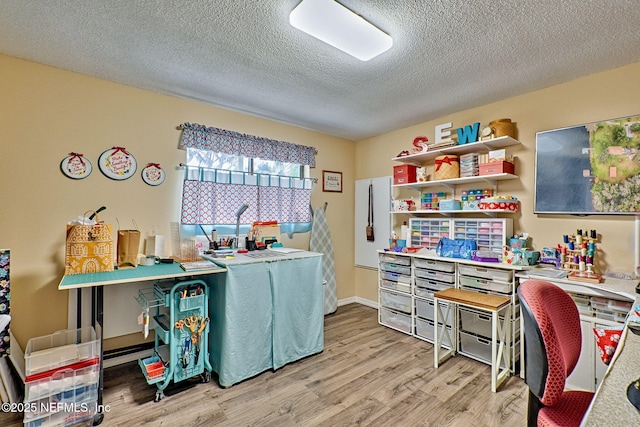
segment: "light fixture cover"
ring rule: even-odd
[[[358,15],[333,0],[302,0],[293,10],[290,15],[290,25],[363,61],[367,61],[391,48],[393,41],[391,37]]]

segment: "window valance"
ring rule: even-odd
[[[299,164],[315,167],[315,157],[317,150],[313,147],[306,146],[241,133],[197,124],[185,123],[180,126],[182,133],[180,141],[180,148],[194,148],[253,158]]]

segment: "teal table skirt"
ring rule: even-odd
[[[286,364],[320,352],[324,349],[324,295],[322,281],[322,256],[228,265],[227,272],[208,276],[212,282],[210,297],[210,335],[209,340],[211,365],[218,375],[220,386],[227,387],[270,369],[278,369]]]

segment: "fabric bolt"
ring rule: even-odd
[[[337,286],[336,282],[335,271],[333,247],[329,228],[326,219],[325,211],[324,207],[318,207],[314,210],[312,227],[310,239],[310,250],[314,252],[323,253],[323,277],[325,282],[324,287],[324,315],[337,311]]]

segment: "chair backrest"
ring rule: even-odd
[[[581,332],[579,312],[574,302],[566,292],[554,284],[541,280],[526,280],[518,288],[517,292],[519,296],[524,319],[525,335],[525,380],[531,391],[540,401],[544,406],[552,406],[558,401],[564,390],[566,379],[574,369],[581,352]]]

